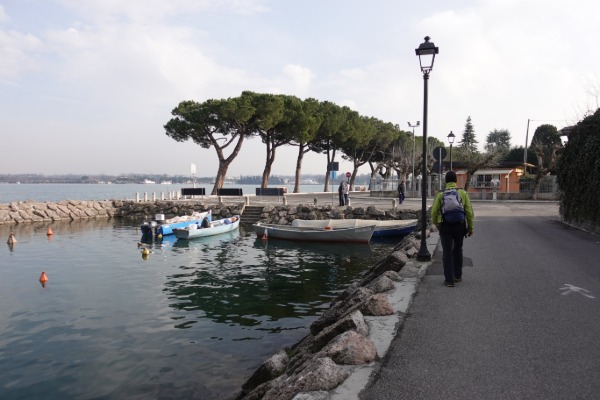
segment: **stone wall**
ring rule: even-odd
[[[56,221],[63,220],[75,220],[97,218],[111,218],[154,219],[156,214],[164,214],[167,219],[177,216],[190,215],[195,211],[200,212],[211,209],[215,217],[227,217],[241,213],[243,209],[243,204],[226,206],[221,204],[206,205],[195,201],[155,201],[141,202],[117,200],[109,200],[105,201],[74,201],[46,202],[14,202],[7,204],[0,204],[0,224],[13,224]]]
[[[285,205],[279,206],[268,205],[263,208],[263,212],[261,216],[261,222],[285,225],[290,225],[294,219],[311,220],[334,219],[350,219],[397,220],[414,219],[420,219],[420,209],[416,210],[400,209],[383,211],[371,206],[366,208],[362,207],[353,207],[349,206],[342,209],[329,205],[319,206],[308,204],[301,204],[299,205]]]

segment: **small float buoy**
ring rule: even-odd
[[[332,227],[330,226],[325,226],[324,229],[327,230],[332,230]]]
[[[47,232],[47,236],[49,236],[53,235],[53,232],[51,228],[49,227]]]
[[[9,244],[13,244],[17,242],[15,235],[12,231],[9,235],[7,242]]]
[[[39,280],[42,284],[46,283],[48,280],[48,278],[45,272],[42,272],[40,277]]]
[[[150,253],[149,249],[147,248],[145,248],[140,252],[144,255],[149,255]]]
[[[163,235],[162,237],[162,234],[159,233],[157,236],[158,239],[162,239]]]

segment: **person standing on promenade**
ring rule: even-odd
[[[344,206],[344,192],[345,188],[344,183],[343,181],[340,181],[340,184],[338,188],[339,198],[339,206]]]
[[[465,190],[457,188],[457,179],[455,171],[449,171],[445,177],[446,185],[444,191],[437,194],[434,200],[431,212],[433,222],[439,231],[443,252],[443,265],[445,281],[445,285],[449,287],[453,287],[455,282],[460,282],[462,278],[463,250],[463,239],[468,236],[472,236],[474,229],[474,214],[468,194]]]
[[[398,187],[399,203],[400,204],[402,204],[405,197],[405,190],[404,181],[401,181]]]
[[[349,195],[350,187],[349,182],[346,182],[345,186],[344,184],[344,203],[347,207],[349,204]]]

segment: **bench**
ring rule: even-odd
[[[286,188],[256,188],[256,196],[282,196],[287,192]]]
[[[275,187],[273,188],[256,188],[256,196],[276,196],[278,197],[277,201],[279,202],[282,197],[287,193],[287,188]],[[284,198],[284,205],[285,203],[285,196]]]
[[[220,196],[243,196],[243,189],[241,188],[219,188],[221,189],[217,189],[217,195]]]
[[[181,195],[184,196],[204,196],[206,191],[205,188],[182,188],[181,191]]]

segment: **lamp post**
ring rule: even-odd
[[[452,172],[452,146],[455,139],[455,136],[452,131],[448,134],[447,138],[450,145],[450,169]]]
[[[411,191],[414,191],[415,171],[414,165],[415,161],[415,145],[416,141],[415,138],[414,129],[415,127],[419,127],[421,121],[417,121],[414,125],[409,122],[408,121],[408,126],[412,128],[413,138],[413,142],[412,163],[412,172],[411,187]]]
[[[422,197],[421,224],[421,239],[420,248],[417,254],[417,261],[427,261],[431,260],[431,255],[427,248],[426,238],[427,220],[426,210],[427,162],[427,116],[428,94],[428,79],[434,63],[435,55],[439,53],[439,48],[429,41],[430,37],[426,36],[423,43],[415,50],[416,54],[419,58],[420,66],[423,75],[424,87],[423,129],[422,164],[422,181],[421,185]]]

